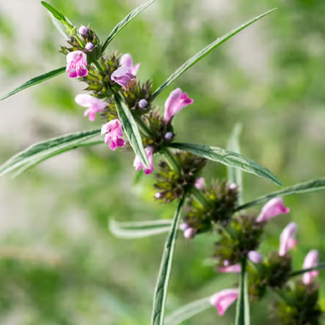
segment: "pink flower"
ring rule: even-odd
[[[197,189],[202,190],[204,188],[205,184],[205,179],[203,177],[199,177],[201,178],[196,179],[195,186]]]
[[[125,89],[127,89],[131,82],[135,80],[135,76],[128,71],[130,70],[126,67],[122,66],[115,70],[111,76],[112,81],[116,82],[117,83],[123,87]]]
[[[118,147],[124,147],[125,145],[125,140],[121,137],[123,136],[122,125],[121,123],[118,119],[114,119],[107,123],[102,126],[101,135],[105,134],[105,143],[109,144],[110,142],[109,149],[114,150]]]
[[[227,267],[222,268],[218,268],[218,271],[222,273],[241,273],[241,265],[239,264],[234,264],[236,265],[232,265]]]
[[[316,250],[311,250],[307,255],[304,261],[303,268],[303,269],[307,269],[315,267],[318,265],[318,251]],[[308,285],[312,283],[314,277],[318,276],[319,272],[316,270],[305,273],[303,276],[303,283],[306,285]]]
[[[189,239],[193,239],[195,236],[197,232],[196,229],[189,227],[190,228],[186,228],[184,231],[184,233],[183,233],[185,238]]]
[[[84,77],[88,75],[87,64],[87,58],[86,54],[81,51],[76,51],[68,53],[67,58],[67,67],[66,71],[69,72],[69,77],[71,78]]]
[[[89,28],[85,26],[81,25],[81,26],[78,31],[80,35],[87,36],[89,32]]]
[[[154,170],[155,169],[153,165],[153,147],[150,147],[150,146],[145,149],[148,158],[149,164],[150,169],[145,168],[143,164],[142,163],[141,159],[137,156],[136,157],[133,164],[137,172],[138,171],[141,169],[143,169],[143,170],[146,175],[151,174]]]
[[[165,103],[164,122],[167,124],[172,120],[173,116],[177,114],[180,110],[188,105],[192,104],[195,101],[192,99],[190,99],[187,93],[183,93],[181,89],[179,88],[171,92],[171,93],[168,99],[167,99]]]
[[[75,99],[76,103],[84,107],[88,107],[88,109],[84,112],[84,116],[85,116],[89,115],[89,119],[90,121],[94,121],[95,119],[96,113],[101,112],[107,105],[105,102],[100,99],[98,99],[88,94],[78,94]]]
[[[270,200],[270,201],[266,203],[256,221],[257,222],[263,222],[273,218],[278,215],[281,214],[286,214],[290,212],[290,209],[285,207],[282,199],[280,198],[275,198]]]
[[[228,308],[232,303],[238,299],[239,294],[239,290],[237,289],[226,289],[215,294],[211,297],[210,302],[217,310],[218,308],[218,313],[220,316],[223,315]]]
[[[138,65],[133,66],[133,60],[130,54],[123,54],[121,58],[120,63],[122,67],[126,67],[127,68],[129,73],[135,76],[136,75],[138,70],[140,66],[140,63],[136,64]]]
[[[249,259],[253,262],[253,263],[258,264],[262,261],[262,258],[261,254],[255,251],[250,251],[248,254]]]
[[[297,229],[297,224],[293,222],[290,222],[284,229],[281,234],[280,239],[280,244],[279,255],[281,256],[285,256],[290,249],[295,247],[297,243],[295,239],[295,237]]]

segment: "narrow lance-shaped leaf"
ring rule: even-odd
[[[28,88],[36,85],[60,75],[65,72],[66,68],[64,67],[57,69],[46,73],[30,80],[21,85],[17,88],[6,95],[4,97],[0,98],[0,102],[1,101],[10,97],[21,91],[22,91]]]
[[[230,166],[227,166],[228,176],[228,181],[237,185],[238,195],[238,203],[239,205],[243,204],[243,195],[242,190],[243,192],[242,183],[242,173],[241,169]],[[228,143],[227,148],[230,151],[236,152],[236,153],[240,154],[240,150],[239,139],[241,132],[242,127],[241,124],[237,124],[235,127],[231,136]]]
[[[64,14],[57,9],[53,7],[53,6],[46,2],[42,1],[41,2],[41,3],[53,16],[56,19],[68,28],[74,28],[74,27],[71,23],[65,16]]]
[[[142,238],[155,235],[161,234],[170,231],[172,220],[158,220],[135,222],[118,222],[114,220],[110,220],[109,224],[109,228],[111,232],[115,237],[127,239],[133,239]]]
[[[165,304],[166,300],[168,287],[172,264],[174,252],[176,244],[177,235],[181,212],[185,199],[184,197],[179,203],[178,207],[175,213],[172,226],[169,234],[166,241],[164,250],[163,255],[161,261],[160,268],[155,291],[154,296],[153,309],[152,316],[151,325],[163,325],[164,323]]]
[[[123,125],[124,130],[126,134],[130,144],[133,149],[135,153],[141,160],[145,167],[149,169],[149,164],[147,156],[143,146],[142,139],[137,125],[129,109],[120,94],[116,93],[114,96],[118,115]]]
[[[250,325],[250,316],[248,295],[247,280],[246,270],[247,262],[246,258],[242,261],[241,266],[241,275],[240,282],[239,295],[237,304],[236,319],[235,325]]]
[[[153,98],[155,98],[166,88],[175,80],[196,63],[202,59],[216,48],[238,33],[243,30],[247,27],[252,24],[274,11],[277,8],[275,8],[247,22],[214,41],[187,61],[167,79],[153,94]]]
[[[156,0],[151,0],[141,5],[128,14],[122,21],[117,24],[108,36],[104,43],[102,48],[103,52],[104,52],[109,44],[117,35],[121,30],[125,27],[139,14],[154,2]]]
[[[282,186],[281,182],[276,176],[272,174],[270,170],[247,158],[235,152],[225,150],[221,148],[217,147],[212,147],[205,145],[198,144],[180,143],[172,143],[168,146],[182,150],[187,151],[210,160],[219,162],[225,165],[234,167],[239,168],[244,171],[251,173],[266,179],[278,185]]]
[[[273,198],[278,197],[283,197],[295,194],[299,194],[317,191],[324,190],[325,190],[325,178],[314,180],[287,187],[283,189],[260,197],[252,201],[238,207],[236,210],[237,211],[249,208],[265,202],[268,201]]]
[[[200,313],[212,307],[211,303],[210,305],[210,300],[210,296],[190,303],[182,307],[166,317],[164,324],[165,325],[178,325]]]
[[[316,266],[311,268],[298,270],[299,271],[293,271],[290,275],[290,277],[302,275],[305,273],[317,270],[325,269],[325,262],[321,263],[320,263]]]
[[[16,172],[16,176],[22,172],[27,170],[45,160],[62,153],[76,148],[95,145],[104,142],[93,141],[95,142],[87,142],[92,138],[100,135],[100,129],[93,130],[75,133],[66,135],[48,140],[35,144],[23,151],[17,154],[11,158],[0,167],[0,177],[11,172]]]

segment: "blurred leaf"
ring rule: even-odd
[[[257,21],[276,10],[275,8],[247,22],[233,30],[228,33],[210,44],[187,61],[167,79],[153,94],[153,99],[155,98],[167,87],[175,80],[196,63],[198,62],[211,52],[216,48],[238,33],[243,30],[250,25]]]
[[[123,29],[139,14],[154,2],[156,0],[151,0],[138,7],[128,14],[122,21],[117,24],[108,36],[103,45],[102,50],[104,52],[109,44],[117,35]]]
[[[299,270],[300,271],[295,271],[290,274],[290,277],[302,275],[302,274],[316,270],[318,270],[325,269],[325,263],[321,263],[316,266],[311,268]]]
[[[123,125],[124,130],[126,134],[130,144],[134,151],[136,156],[140,157],[141,160],[145,167],[149,169],[149,164],[148,160],[147,155],[144,149],[141,136],[137,125],[129,109],[126,104],[121,95],[116,93],[114,96],[118,115]]]
[[[250,325],[250,319],[249,302],[248,289],[248,285],[246,271],[247,259],[246,261],[246,258],[242,261],[241,266],[241,275],[240,282],[239,295],[237,303],[236,318],[235,325]]]
[[[166,317],[164,324],[167,325],[177,325],[208,309],[209,308],[213,306],[210,304],[210,300],[211,296],[197,300],[186,305],[177,310],[170,315]]]
[[[86,142],[90,139],[96,136],[100,135],[101,129],[96,129],[94,130],[79,132],[44,141],[33,145],[25,150],[17,154],[11,158],[0,167],[0,177],[6,174],[14,171],[16,172],[15,177],[30,168],[33,167],[43,161],[67,151],[81,147],[91,146],[102,143],[104,142],[100,141]]]
[[[241,169],[232,167],[233,166],[227,166],[228,175],[228,179],[230,183],[233,183],[237,185],[238,195],[238,203],[239,205],[243,204],[242,191],[243,191],[242,184],[242,173]],[[239,139],[241,132],[242,128],[241,124],[236,124],[236,125],[230,138],[227,147],[228,150],[240,154],[240,148]]]
[[[32,79],[26,82],[0,99],[0,101],[1,101],[10,97],[15,94],[28,88],[48,80],[53,78],[65,72],[66,68],[64,67],[51,71],[39,76]]]
[[[271,181],[276,184],[282,186],[281,181],[274,175],[267,168],[262,166],[251,160],[250,160],[239,154],[234,152],[228,151],[218,147],[212,147],[205,145],[185,143],[172,143],[168,146],[182,150],[187,151],[210,160],[219,162],[225,165],[234,167],[239,168],[246,172],[252,173],[256,175]]]
[[[158,220],[135,222],[118,222],[114,220],[110,220],[109,224],[109,228],[111,232],[115,237],[127,239],[133,239],[146,237],[159,234],[166,232],[170,230],[172,224],[172,220]]]
[[[302,183],[292,186],[283,189],[260,197],[252,201],[238,207],[236,210],[237,211],[249,208],[269,200],[276,197],[283,197],[295,194],[299,194],[304,193],[325,190],[325,179],[317,179],[319,180],[314,180]]]
[[[185,196],[179,203],[178,207],[175,213],[172,226],[169,234],[166,241],[164,250],[162,258],[154,296],[153,308],[152,315],[151,325],[163,325],[164,323],[165,304],[167,295],[168,287],[172,264],[174,252],[176,244],[177,235],[181,212],[185,200]]]

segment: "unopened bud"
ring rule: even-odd
[[[171,132],[167,132],[165,135],[165,139],[167,140],[171,140],[173,137],[173,133]]]
[[[147,100],[143,99],[141,99],[138,104],[141,109],[146,109],[148,105],[148,104]]]
[[[94,44],[89,42],[89,43],[86,44],[85,49],[89,51],[92,51],[94,48],[95,47]]]
[[[87,27],[82,25],[79,29],[79,31],[78,31],[80,35],[84,36],[88,36],[89,30]]]
[[[157,192],[154,197],[156,198],[154,199],[160,199],[161,197],[161,193]]]
[[[262,257],[261,254],[255,251],[250,251],[248,254],[249,259],[254,263],[258,264],[259,263],[262,261]]]
[[[193,239],[195,236],[197,231],[195,230],[197,229],[191,228],[187,228],[184,232],[184,237],[188,239]]]
[[[229,187],[230,191],[231,189],[232,191],[237,189],[237,185],[235,183],[231,183]]]
[[[181,231],[185,231],[187,229],[191,227],[186,223],[182,223],[179,227]]]

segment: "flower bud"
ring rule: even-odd
[[[184,237],[188,239],[193,239],[195,237],[196,233],[196,229],[192,228],[187,228],[184,232]]]
[[[165,139],[167,140],[171,140],[173,137],[173,133],[171,132],[167,132],[165,135]]]
[[[88,42],[85,47],[86,50],[91,51],[93,50],[95,46],[94,45],[93,43]]]
[[[253,262],[253,263],[258,264],[262,261],[262,258],[261,254],[255,251],[250,251],[248,254],[249,259]]]
[[[141,109],[146,109],[148,107],[148,103],[147,100],[143,99],[141,99],[138,104]]]
[[[160,199],[161,197],[161,193],[157,192],[154,197],[156,198],[154,199]]]
[[[88,36],[89,30],[87,27],[82,25],[79,29],[79,31],[78,31],[80,35],[84,36]]]
[[[181,231],[184,231],[190,227],[189,224],[185,223],[182,223],[179,227]]]
[[[229,185],[229,189],[232,191],[237,189],[237,185],[234,183],[232,183]]]

